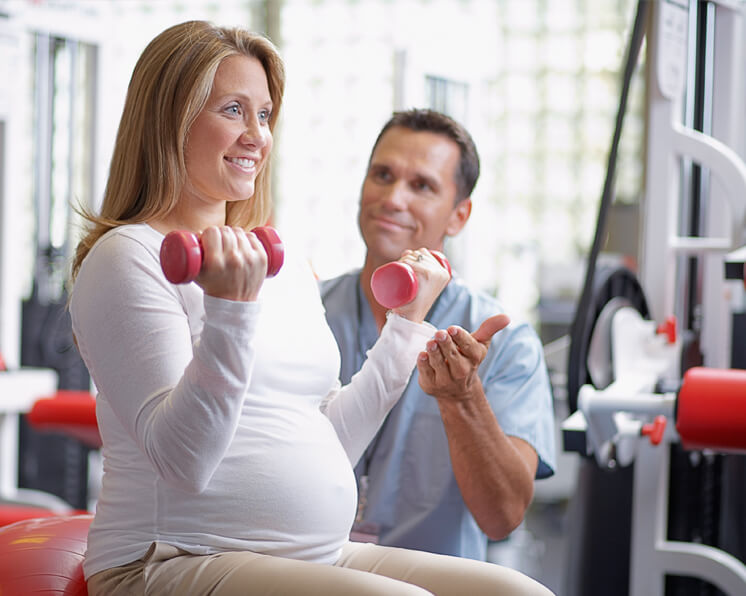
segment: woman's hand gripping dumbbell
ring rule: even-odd
[[[371,279],[371,290],[376,301],[384,307],[416,320],[423,320],[433,302],[451,278],[451,268],[446,256],[435,250],[420,249],[416,251],[406,250],[401,259],[378,267],[373,273]],[[420,292],[420,282],[423,278],[427,283],[430,296],[417,296]]]
[[[284,261],[284,247],[275,229],[267,226],[254,228],[250,233],[228,228],[209,228],[200,236],[191,232],[179,230],[168,233],[161,245],[160,254],[161,266],[166,277],[171,283],[178,284],[188,283],[195,280],[211,295],[231,299],[254,299],[264,277],[272,277],[278,273]],[[263,263],[262,249],[266,256],[266,270],[251,272],[254,278],[259,277],[259,283],[255,290],[248,295],[236,275],[228,274],[232,268],[236,270],[246,269],[245,264],[253,259]],[[211,275],[211,270],[218,273]]]

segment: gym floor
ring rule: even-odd
[[[568,567],[568,534],[567,519],[570,499],[576,490],[579,459],[579,453],[564,452],[561,440],[561,422],[567,418],[569,410],[564,396],[563,379],[553,369],[559,364],[559,370],[563,370],[564,362],[555,363],[550,357],[550,370],[553,384],[555,417],[555,446],[557,466],[554,476],[536,482],[534,500],[528,511],[523,523],[506,540],[490,543],[487,556],[488,560],[520,571],[542,583],[559,596],[573,596],[565,593],[566,571]]]
[[[564,593],[565,571],[567,567],[566,554],[566,521],[567,501],[556,502],[535,502],[531,507],[522,525],[517,528],[509,538],[503,541],[491,543],[488,548],[488,560],[520,571],[542,583],[559,596],[571,596]]]

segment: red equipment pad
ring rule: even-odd
[[[60,432],[76,438],[88,446],[94,448],[101,447],[101,440],[97,424],[95,408],[96,404],[95,399],[89,392],[81,391],[60,390],[54,396],[37,400],[26,416],[30,425],[38,430],[44,430]]]
[[[725,451],[746,451],[746,370],[722,369],[695,367],[686,371],[677,400],[676,426],[682,445],[688,449],[701,449],[706,448]]]

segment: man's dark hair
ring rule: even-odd
[[[371,157],[384,134],[392,127],[402,127],[417,132],[430,132],[443,135],[456,143],[460,151],[460,161],[456,176],[457,195],[456,202],[470,197],[479,176],[480,170],[479,157],[473,139],[466,129],[459,123],[443,113],[428,109],[411,109],[404,111],[396,111],[381,130],[371,152]]]

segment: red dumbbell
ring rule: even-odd
[[[410,265],[399,261],[395,261],[378,267],[373,273],[371,279],[371,290],[378,303],[388,309],[394,309],[409,303],[416,297],[418,289],[418,283],[416,275]],[[446,257],[438,251],[429,251],[448,272],[451,276],[451,267]]]
[[[196,234],[181,230],[177,230],[167,234],[161,245],[160,254],[161,266],[166,277],[171,283],[178,284],[188,283],[194,280],[199,273],[203,263],[203,251],[200,240]],[[284,262],[284,247],[275,229],[268,226],[261,226],[251,230],[262,244],[267,254],[267,277],[273,277],[278,273]]]

